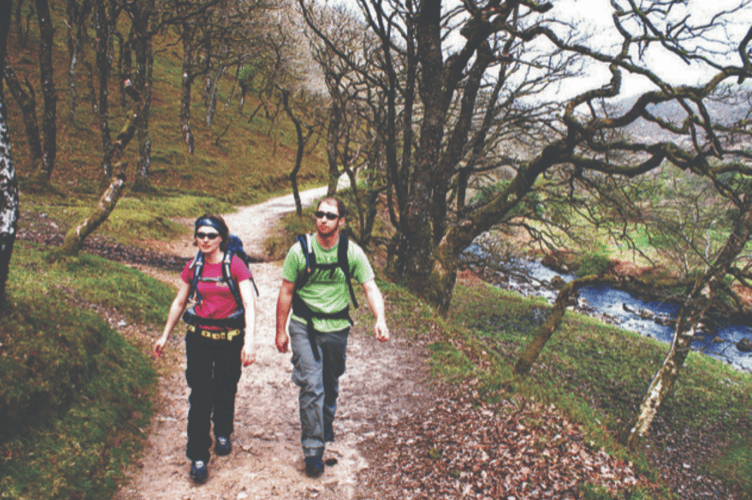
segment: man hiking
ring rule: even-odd
[[[308,477],[317,477],[324,471],[323,454],[326,442],[334,441],[333,422],[335,416],[339,377],[344,373],[348,335],[352,322],[348,315],[350,297],[357,306],[349,279],[355,278],[362,286],[371,309],[376,318],[374,336],[383,343],[389,339],[389,331],[386,324],[383,299],[374,279],[374,273],[363,250],[340,233],[346,214],[346,208],[340,200],[329,197],[320,202],[314,215],[317,230],[315,234],[301,236],[288,252],[282,270],[282,281],[277,304],[276,346],[281,353],[288,353],[288,347],[292,347],[293,381],[300,387],[299,404],[301,423],[301,440]],[[292,308],[292,315],[289,322],[289,338],[287,323]]]

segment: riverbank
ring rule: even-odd
[[[681,306],[678,294],[671,296],[657,285],[650,287],[640,283],[650,282],[649,273],[657,275],[661,281],[667,281],[666,272],[647,267],[641,268],[630,262],[615,260],[610,263],[610,272],[625,278],[626,285],[619,288],[610,286],[590,287],[584,288],[571,298],[570,309],[597,319],[605,323],[632,331],[666,342],[672,342],[677,314]],[[543,297],[552,305],[562,285],[576,277],[573,273],[574,266],[565,263],[546,254],[541,260],[525,259],[513,259],[497,264],[492,268],[470,261],[465,268],[485,281],[503,289],[513,291],[527,297]],[[724,361],[745,372],[752,372],[752,355],[749,350],[752,345],[752,317],[744,316],[744,322],[726,311],[713,308],[706,316],[698,327],[692,347],[696,351]]]

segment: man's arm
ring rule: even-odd
[[[286,329],[288,316],[290,312],[295,285],[291,282],[283,279],[279,294],[277,303],[276,322],[276,337],[275,342],[278,350],[282,353],[288,352],[289,340]]]
[[[384,342],[389,340],[389,331],[385,319],[385,309],[382,295],[374,279],[370,279],[362,284],[369,305],[376,319],[374,327],[374,332],[375,336],[379,341]]]

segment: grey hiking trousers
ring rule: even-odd
[[[335,332],[316,332],[314,343],[320,354],[318,362],[314,357],[306,324],[291,320],[289,324],[289,330],[293,369],[292,376],[293,382],[300,387],[299,398],[299,406],[301,425],[301,442],[304,456],[322,455],[325,447],[323,432],[325,423],[331,425],[335,417],[338,392],[338,380],[345,370],[347,342],[350,328]]]

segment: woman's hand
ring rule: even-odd
[[[153,348],[153,354],[157,357],[161,356],[163,352],[164,347],[167,341],[167,336],[164,335],[161,337],[154,343]]]
[[[256,361],[256,351],[254,346],[250,343],[245,343],[241,352],[241,361],[243,366],[246,367],[252,364]]]

